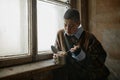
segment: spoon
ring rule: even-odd
[[[58,51],[56,47],[52,45],[51,48],[52,52],[57,53]]]

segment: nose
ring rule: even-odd
[[[66,26],[66,29],[65,29],[68,35],[72,34],[71,33],[71,28],[68,26]]]

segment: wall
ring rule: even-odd
[[[91,32],[95,34],[95,35],[102,43],[107,52],[109,57],[111,58],[120,60],[120,50],[119,52],[120,48],[120,4],[119,6],[120,0],[89,0],[89,28]]]
[[[110,70],[112,74],[113,74],[119,79],[112,78],[109,80],[120,80],[120,4],[119,6],[120,0],[89,0],[88,4],[88,8],[89,12],[88,10],[89,18],[88,17],[89,25],[89,31],[93,33],[102,44],[107,53],[107,55],[108,55],[106,60],[106,64]]]

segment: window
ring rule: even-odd
[[[48,50],[48,51],[50,50],[50,46],[54,44],[56,36],[58,29],[63,28],[64,24],[63,19],[64,12],[65,12],[67,8],[65,6],[50,4],[52,3],[48,3],[38,0],[37,1],[37,28],[38,26],[37,30],[38,40],[37,38],[38,42],[38,51],[44,51]]]
[[[0,38],[1,36],[0,43],[0,65],[1,63],[0,67],[9,66],[17,64],[21,64],[38,60],[45,59],[49,58],[48,51],[50,52],[50,46],[53,45],[56,37],[57,30],[61,28],[63,28],[63,15],[69,5],[65,2],[54,1],[50,0],[0,0],[0,12],[1,10],[0,17]],[[44,55],[46,54],[43,52],[47,52],[48,54]]]
[[[27,1],[25,0],[0,0],[0,12],[1,10],[0,17],[0,39],[1,37],[0,42],[0,58],[3,57],[13,55],[24,54],[28,54],[28,21],[27,6]]]

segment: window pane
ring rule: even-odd
[[[8,56],[11,55],[15,55],[28,53],[28,21],[27,6],[27,0],[0,0],[0,57]]]
[[[64,12],[68,9],[64,6],[56,5],[44,2],[38,0],[37,3],[37,20],[38,32],[37,30],[38,36],[38,51],[52,50],[50,49],[51,45],[55,44],[54,43],[56,38],[56,34],[58,30],[58,29],[63,28],[64,24],[64,22],[63,18]]]

